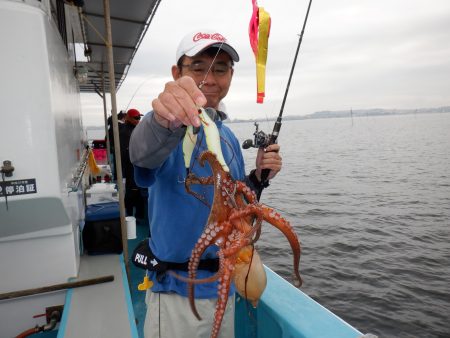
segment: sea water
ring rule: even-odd
[[[300,238],[302,246],[300,269],[304,282],[300,289],[364,333],[373,333],[382,338],[450,338],[450,113],[445,114],[423,114],[299,120],[285,120],[280,131],[279,141],[283,163],[283,170],[263,193],[261,201],[277,210],[291,222]],[[292,257],[288,242],[278,230],[265,223],[262,234],[257,244],[259,252],[265,264],[287,279],[292,281]],[[252,137],[254,126],[251,122],[228,124],[241,141]],[[254,168],[256,149],[243,150],[248,171]],[[273,127],[273,122],[262,122],[259,127],[269,133]],[[98,130],[94,138],[104,138],[104,130]]]
[[[422,114],[283,121],[279,139],[284,168],[263,193],[261,201],[277,210],[291,222],[300,238],[302,246],[300,269],[304,282],[301,289],[313,298],[364,333],[372,333],[384,338],[429,337],[450,337],[450,114]],[[257,246],[264,263],[288,280],[292,280],[292,256],[288,241],[275,227],[265,224]],[[241,141],[252,136],[254,129],[253,123],[235,123],[230,125]],[[256,150],[243,150],[248,170],[253,169]],[[260,123],[260,129],[270,132],[274,122]]]

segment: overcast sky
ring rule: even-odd
[[[313,0],[308,21],[285,108],[284,115],[304,115],[324,110],[336,110],[376,108],[418,108],[450,105],[450,0]],[[240,54],[241,60],[236,66],[231,89],[224,101],[230,117],[248,119],[269,117],[278,115],[309,0],[259,0],[258,5],[270,13],[272,20],[266,75],[266,98],[263,104],[256,104],[256,81],[255,60],[249,44],[248,26],[252,10],[251,0],[198,0],[194,1],[172,0],[162,0],[158,10],[136,55],[127,77],[117,94],[118,110],[134,107],[145,113],[151,110],[151,100],[161,92],[165,82],[171,80],[170,68],[175,62],[175,51],[181,38],[188,32],[198,28],[210,28],[218,31],[228,38]],[[82,94],[85,126],[103,125],[102,100],[95,94]]]

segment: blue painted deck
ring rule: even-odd
[[[145,271],[136,267],[131,263],[129,264],[130,276],[130,291],[132,306],[133,304],[134,315],[136,319],[137,334],[139,338],[143,338],[143,326],[146,313],[145,296],[145,292],[137,290],[138,283],[141,283],[145,274]],[[128,240],[128,245],[129,257],[139,242],[144,238],[148,237],[148,223],[143,224],[137,224],[136,230],[137,238],[133,240]],[[34,334],[29,337],[35,338],[56,338],[59,334],[61,337],[64,333],[60,325],[59,329],[48,332]],[[69,315],[69,311],[65,311],[62,316]],[[70,295],[74,290],[69,290],[67,295]]]
[[[131,297],[133,305],[139,337],[143,338],[143,327],[146,313],[147,309],[145,302],[145,291],[138,291],[138,285],[142,282],[146,272],[142,269],[135,267],[130,261],[129,265],[130,277],[130,283]],[[128,240],[128,246],[129,258],[131,258],[132,253],[134,249],[144,238],[148,237],[148,223],[137,223],[136,230],[136,239],[132,240]]]

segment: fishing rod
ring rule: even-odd
[[[309,14],[310,9],[312,0],[310,0],[308,6],[301,33],[299,39],[293,63],[291,68],[289,77],[279,114],[273,128],[273,132],[269,135],[265,134],[262,130],[259,130],[259,126],[257,122],[255,122],[256,130],[254,134],[254,139],[249,139],[243,142],[242,146],[245,150],[251,147],[258,148],[265,148],[272,144],[276,143],[281,128],[282,122],[282,117],[293,74],[303,37],[305,28]],[[260,181],[261,187],[267,186],[270,169],[263,169],[261,175],[261,179]],[[258,194],[258,198],[259,200],[262,190],[260,188]]]

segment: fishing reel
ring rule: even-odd
[[[244,149],[249,149],[250,147],[259,148],[265,148],[269,145],[271,144],[271,139],[270,135],[268,135],[261,130],[259,130],[259,125],[256,121],[254,124],[256,129],[254,133],[253,132],[254,138],[255,139],[248,139],[243,142],[242,147]]]

